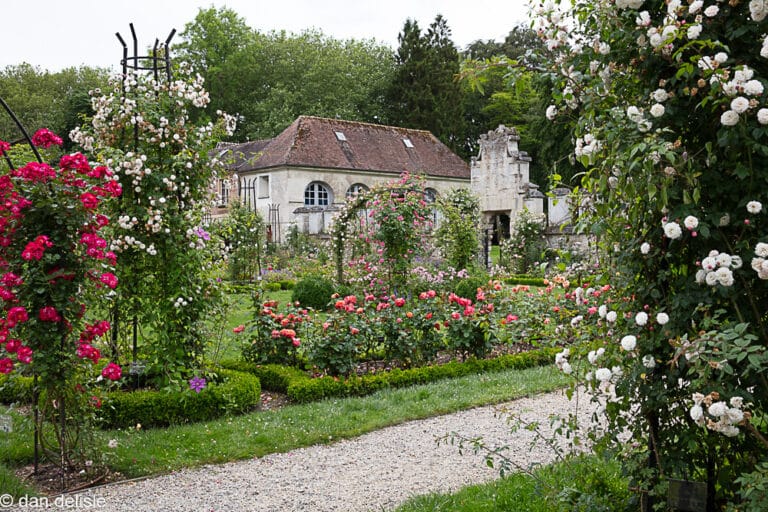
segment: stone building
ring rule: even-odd
[[[470,168],[464,161],[428,131],[308,116],[301,116],[275,138],[238,144],[224,144],[219,147],[219,156],[229,168],[231,174],[217,183],[218,207],[211,212],[213,218],[226,214],[229,201],[235,197],[250,208],[260,211],[268,226],[268,235],[276,242],[282,241],[289,226],[295,225],[299,231],[311,234],[327,233],[336,213],[348,196],[396,179],[404,172],[425,175],[428,197],[434,198],[452,188],[470,187]]]
[[[544,194],[539,191],[537,185],[530,182],[530,169],[531,159],[526,152],[519,149],[518,144],[520,137],[516,129],[500,125],[497,129],[480,136],[478,156],[471,158],[471,190],[479,199],[484,225],[489,229],[493,229],[494,244],[501,238],[507,238],[510,233],[510,228],[519,212],[526,208],[532,213],[544,215]]]

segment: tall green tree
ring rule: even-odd
[[[238,132],[238,139],[253,139],[274,137],[300,115],[311,115],[369,122],[380,122],[383,117],[384,103],[383,91],[390,78],[393,68],[390,49],[371,40],[340,40],[329,37],[318,31],[308,31],[297,35],[284,32],[256,34],[250,44],[237,53],[210,77],[211,89],[220,91],[220,95],[211,99],[215,108],[242,115],[241,128]]]
[[[173,46],[176,61],[186,60],[198,72],[206,78],[208,74],[224,65],[231,57],[244,48],[252,41],[254,33],[243,18],[230,8],[224,7],[219,8],[211,7],[207,9],[201,8],[193,21],[186,24],[184,29],[180,34],[181,42]]]
[[[521,135],[521,146],[532,158],[531,181],[543,186],[556,174],[564,184],[575,185],[573,178],[585,169],[572,158],[572,137],[567,123],[560,121],[553,124],[544,117],[548,102],[548,91],[552,89],[552,81],[549,74],[542,71],[553,56],[534,30],[523,25],[517,25],[511,30],[502,42],[477,40],[470,44],[463,53],[462,69],[467,137],[472,143],[472,154],[477,150],[476,141],[481,134],[502,124],[515,127]],[[519,71],[512,78],[508,69],[510,65]]]
[[[407,19],[398,38],[399,46],[395,56],[396,69],[385,95],[389,106],[386,122],[394,125],[430,131],[453,150],[464,157],[468,156],[467,139],[464,131],[463,90],[457,79],[460,70],[458,50],[451,39],[451,32],[446,19],[439,14],[424,34],[415,20]]]
[[[69,131],[80,124],[82,116],[92,114],[89,91],[106,86],[108,79],[108,73],[106,69],[87,67],[67,68],[57,72],[50,72],[26,63],[9,66],[0,71],[0,95],[15,113],[26,129],[33,133],[38,129],[44,127],[62,135],[65,150],[70,150],[71,143],[66,136]],[[0,116],[0,140],[17,140],[21,134],[9,116],[2,112]]]

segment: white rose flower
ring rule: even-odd
[[[721,116],[720,121],[722,125],[727,126],[735,126],[739,121],[739,117],[738,113],[732,110],[726,110]]]
[[[648,314],[642,311],[638,313],[637,313],[635,317],[635,321],[638,326],[643,326],[647,324],[648,320]]]
[[[728,408],[725,402],[719,401],[715,402],[708,407],[708,413],[713,416],[719,418],[726,414]]]
[[[699,12],[702,8],[704,3],[703,0],[696,0],[690,4],[688,10],[690,14],[695,14]]]
[[[599,306],[598,311],[600,318],[605,318],[605,317],[607,313],[607,306],[604,304],[603,304]]]
[[[731,407],[738,408],[742,408],[743,404],[743,397],[735,396],[731,398],[729,404],[730,402]]]
[[[606,321],[610,322],[608,323],[613,323],[616,321],[617,317],[617,313],[614,311],[609,311],[606,315]]]
[[[651,248],[649,243],[645,242],[642,244],[641,245],[640,250],[643,255],[647,255],[649,253],[650,249]]]
[[[743,85],[744,93],[751,96],[757,96],[761,95],[764,91],[764,87],[762,83],[758,80],[752,79],[754,80],[750,80]]]
[[[703,410],[701,406],[697,404],[692,407],[690,411],[690,417],[698,424],[703,424],[704,420]]]
[[[675,222],[671,222],[664,225],[663,229],[666,236],[671,239],[679,239],[682,235],[682,230],[679,225]]]
[[[736,424],[741,422],[744,418],[744,413],[738,408],[729,408],[726,412],[726,416],[729,422]]]
[[[695,276],[695,280],[697,284],[703,284],[705,281],[706,276],[708,272],[702,269],[701,269],[696,272]]]
[[[684,224],[687,229],[692,231],[693,230],[697,227],[699,222],[697,218],[694,216],[687,216],[684,220]]]
[[[664,325],[668,323],[669,321],[669,316],[666,312],[661,312],[656,315],[656,320],[659,325]]]
[[[636,337],[632,335],[627,335],[622,338],[620,343],[623,350],[627,351],[631,351],[635,349],[636,345]]]
[[[719,12],[719,7],[716,5],[709,5],[704,11],[705,16],[709,17],[710,18],[717,16]]]
[[[693,40],[697,39],[700,35],[702,31],[702,25],[700,24],[695,24],[690,26],[689,26],[687,30],[687,35],[688,39]]]
[[[760,257],[763,258],[768,258],[768,243],[765,243],[761,242],[756,244],[755,250],[755,254]]]
[[[588,353],[588,359],[589,363],[594,365],[596,362],[598,358],[596,351],[593,350]]]
[[[599,368],[595,373],[595,378],[600,381],[602,382],[606,382],[610,380],[612,376],[611,370],[607,368]]]
[[[731,101],[730,106],[732,110],[738,114],[741,114],[747,111],[749,107],[749,100],[742,96],[738,96]]]
[[[658,103],[662,103],[667,100],[669,96],[666,90],[661,88],[655,90],[652,94],[652,98]]]
[[[554,120],[557,115],[557,107],[554,105],[549,105],[546,110],[546,118],[551,121]]]
[[[660,103],[656,103],[651,107],[650,112],[653,117],[658,117],[656,118],[663,116],[665,112],[665,107]]]
[[[717,63],[722,64],[723,64],[727,61],[728,57],[728,55],[724,52],[717,52],[719,53],[715,54],[714,59]]]
[[[752,214],[757,214],[761,212],[762,208],[762,204],[758,201],[751,201],[747,203],[746,207],[748,212]]]

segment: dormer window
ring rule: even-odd
[[[341,131],[334,131],[335,134],[337,139],[340,141],[345,141],[347,140],[345,134]]]
[[[405,146],[405,147],[409,148],[413,148],[414,146],[412,142],[409,138],[405,138],[403,139],[402,139]]]

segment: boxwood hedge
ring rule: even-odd
[[[103,401],[99,416],[104,428],[121,428],[132,427],[140,424],[144,427],[164,427],[170,425],[211,420],[226,414],[237,414],[255,409],[260,403],[261,388],[259,379],[252,374],[226,369],[216,371],[223,381],[216,383],[210,383],[199,393],[189,390],[175,392],[143,390],[131,391],[116,391],[108,393]]]
[[[550,364],[559,350],[555,348],[545,348],[517,354],[499,356],[492,359],[470,359],[464,362],[454,361],[446,364],[422,367],[404,370],[396,369],[389,372],[344,378],[330,377],[311,378],[308,374],[297,369],[275,365],[260,365],[238,361],[223,362],[222,366],[253,374],[259,377],[264,389],[286,393],[291,401],[304,403],[331,397],[354,396],[363,396],[384,388],[398,388],[477,373],[499,371],[507,369],[522,369]]]

